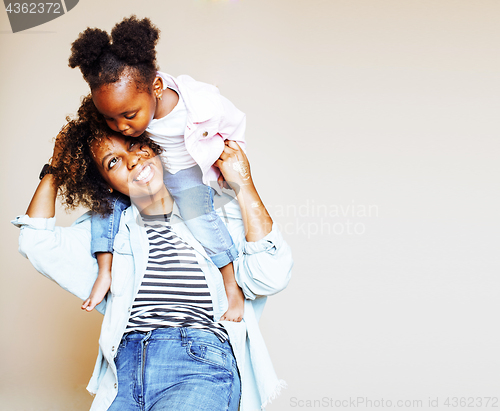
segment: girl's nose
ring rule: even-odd
[[[122,133],[126,131],[130,128],[126,122],[122,121],[118,121],[117,123],[117,127],[120,133]]]

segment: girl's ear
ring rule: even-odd
[[[161,100],[163,91],[163,82],[162,78],[158,76],[159,77],[156,77],[153,83],[153,94],[155,97],[156,98]]]

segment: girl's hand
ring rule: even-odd
[[[254,184],[253,183],[250,171],[250,166],[247,158],[244,152],[236,142],[231,140],[226,140],[224,150],[215,164],[220,170],[225,180],[235,192],[238,192],[240,187]]]

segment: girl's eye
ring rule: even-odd
[[[133,119],[136,115],[136,113],[134,113],[134,114],[126,116],[125,117],[125,118],[131,120],[129,119]]]

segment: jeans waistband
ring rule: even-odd
[[[166,327],[164,328],[158,328],[147,333],[135,332],[127,333],[122,337],[122,341],[139,341],[143,340],[146,341],[155,340],[179,340],[185,343],[193,340],[200,341],[204,341],[213,345],[216,345],[220,347],[231,347],[227,339],[223,344],[215,334],[209,331],[201,330],[193,328],[177,327]]]

